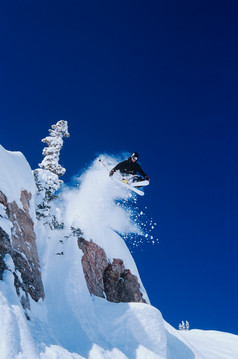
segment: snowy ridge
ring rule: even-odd
[[[36,188],[33,176],[31,174],[31,169],[28,163],[25,158],[21,152],[14,152],[5,150],[0,144],[0,166],[1,170],[0,179],[0,190],[4,193],[8,200],[8,202],[16,201],[17,205],[22,209],[22,204],[20,200],[21,191],[26,189],[34,195]],[[31,215],[34,219],[35,213],[36,212],[32,211]]]
[[[0,359],[179,359],[234,359],[238,357],[238,337],[225,333],[195,331],[179,332],[164,321],[159,310],[146,303],[112,303],[104,299],[90,295],[81,263],[82,253],[77,244],[77,237],[72,234],[71,228],[80,228],[86,241],[92,240],[105,250],[108,259],[121,258],[126,266],[138,278],[144,298],[149,303],[149,299],[141,281],[136,265],[122,237],[138,232],[146,236],[139,220],[135,223],[131,215],[134,210],[131,204],[137,200],[126,189],[113,182],[96,159],[80,178],[78,187],[72,189],[65,186],[61,194],[52,209],[59,221],[64,221],[64,228],[53,230],[33,216],[45,295],[44,302],[41,298],[37,303],[30,298],[30,320],[27,320],[15,290],[13,272],[14,266],[7,254],[4,259],[8,268],[0,281]],[[19,201],[22,186],[34,194],[35,188],[32,172],[23,155],[7,152],[1,146],[0,157],[1,165],[6,169],[0,173],[0,190],[11,200]],[[111,167],[115,165],[116,159],[104,155],[104,161]],[[19,171],[22,175],[16,176]]]

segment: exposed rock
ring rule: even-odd
[[[78,245],[84,254],[82,258],[82,264],[85,277],[88,288],[91,293],[99,297],[105,298],[104,291],[103,274],[108,265],[108,261],[104,250],[96,244],[91,240],[89,242],[79,236],[78,241]]]
[[[24,191],[21,192],[21,198],[20,198],[23,208],[19,208],[16,202],[8,203],[5,195],[0,190],[0,201],[6,208],[6,214],[12,225],[11,232],[11,237],[0,227],[0,279],[2,279],[3,273],[7,268],[3,258],[7,254],[11,255],[15,268],[14,272],[13,272],[16,291],[19,296],[24,309],[29,309],[29,302],[28,293],[32,298],[33,300],[37,301],[41,298],[44,298],[44,291],[41,277],[40,266],[36,244],[36,238],[34,230],[34,223],[30,216],[29,211],[31,193]]]
[[[3,273],[5,269],[7,269],[4,259],[5,255],[9,253],[10,255],[11,251],[12,251],[9,237],[5,231],[0,227],[0,280],[4,279],[3,278]]]
[[[4,205],[6,208],[7,206],[7,199],[5,195],[0,191],[0,203]]]
[[[129,269],[125,269],[122,259],[113,259],[113,263],[109,263],[104,250],[92,241],[88,242],[81,236],[78,240],[78,246],[83,251],[82,264],[87,285],[90,292],[95,295],[106,299],[111,302],[146,302],[143,298],[138,281],[137,277],[131,273]]]
[[[129,269],[125,269],[122,259],[113,259],[113,262],[105,269],[103,277],[104,283],[105,292],[107,296],[107,300],[111,302],[142,302],[146,303],[142,296],[142,294],[140,291],[140,286],[137,277],[131,273]]]

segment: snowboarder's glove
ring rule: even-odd
[[[148,181],[150,181],[150,178],[147,176],[145,176],[145,179]]]
[[[109,172],[109,176],[112,176],[113,175],[115,171],[113,169]]]

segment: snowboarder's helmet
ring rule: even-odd
[[[133,152],[131,156],[131,158],[135,159],[136,160],[140,159],[139,158],[139,154],[137,152]]]

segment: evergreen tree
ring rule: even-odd
[[[67,121],[61,121],[56,122],[56,125],[51,125],[52,129],[49,129],[50,136],[46,137],[41,141],[49,146],[44,148],[42,153],[45,157],[39,165],[40,168],[48,170],[57,175],[58,177],[63,175],[66,170],[58,163],[59,159],[60,151],[63,145],[63,137],[69,137]]]
[[[181,324],[179,324],[179,330],[189,330],[190,328],[189,322],[187,320],[186,322],[186,326],[184,321],[183,320]]]
[[[54,126],[53,124],[49,130],[50,135],[41,140],[49,146],[43,149],[43,156],[46,156],[43,160],[39,165],[40,168],[33,171],[36,185],[38,190],[36,201],[37,208],[36,213],[38,219],[43,218],[50,217],[50,210],[51,206],[50,203],[55,197],[56,199],[55,192],[60,188],[60,184],[64,181],[59,180],[59,176],[62,176],[66,170],[59,163],[60,151],[63,145],[63,137],[69,137],[68,126],[67,121],[60,120]],[[46,221],[52,226],[56,222],[56,218],[52,218],[52,222],[50,218]]]

